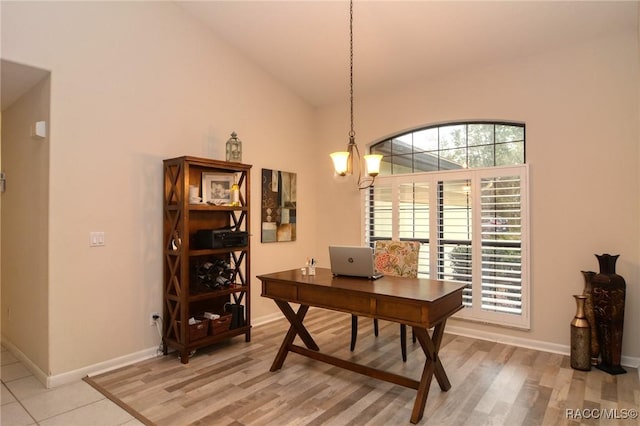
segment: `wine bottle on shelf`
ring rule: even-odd
[[[234,178],[234,182],[230,189],[231,201],[231,206],[240,206],[240,194],[239,187],[235,179]]]

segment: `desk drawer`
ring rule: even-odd
[[[404,322],[423,323],[422,313],[423,315],[423,308],[421,305],[404,302],[396,302],[392,300],[385,300],[384,303],[377,303],[375,315],[379,317],[398,322]]]
[[[313,306],[324,307],[331,309],[338,310],[355,314],[360,313],[364,314],[371,313],[371,304],[370,297],[363,295],[346,294],[342,292],[338,294],[325,288],[300,287],[298,302],[305,304],[309,303]]]
[[[297,286],[294,284],[290,284],[279,282],[262,281],[262,296],[275,299],[282,299],[290,301],[294,301],[297,300]]]

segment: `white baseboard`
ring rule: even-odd
[[[551,343],[495,333],[482,331],[477,329],[472,329],[460,326],[456,326],[449,324],[446,327],[445,332],[451,334],[487,341],[499,343],[547,352],[565,355],[569,355],[569,346]]]
[[[115,358],[86,367],[57,375],[51,377],[52,386],[57,386],[60,384],[68,383],[83,378],[87,376],[91,377],[100,374],[155,357],[161,356],[158,352],[158,347],[154,345],[154,347],[123,356]]]
[[[43,371],[34,363],[19,349],[9,340],[3,335],[2,338],[2,345],[33,374],[36,379],[41,382],[44,386],[48,388],[47,383],[49,375]]]
[[[75,382],[80,380],[86,376],[92,376],[151,358],[157,356],[157,346],[134,353],[95,364],[75,370],[55,375],[49,375],[44,372],[10,341],[2,335],[2,345],[18,359],[34,376],[39,381],[47,388],[51,388]]]
[[[93,376],[138,362],[157,356],[157,346],[127,355],[115,358],[85,367],[56,375],[48,376],[46,385],[47,388],[59,386],[77,381],[87,376]]]
[[[86,376],[93,376],[138,362],[157,356],[157,346],[71,371],[55,375],[47,375],[10,342],[3,338],[2,344],[35,375],[34,376],[48,388],[59,386],[80,380]],[[449,325],[446,329],[447,333],[483,340],[564,355],[569,355],[570,351],[569,345],[563,345],[489,332],[457,326]],[[274,313],[254,319],[253,326],[263,325],[285,317],[281,313]],[[622,356],[621,365],[637,369],[638,376],[640,379],[640,358],[636,357]]]

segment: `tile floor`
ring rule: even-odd
[[[50,389],[46,389],[31,373],[31,372],[8,351],[3,346],[0,353],[1,367],[0,426],[24,426],[31,425],[54,426],[117,426],[121,425],[130,426],[143,425],[139,421],[98,392],[84,381],[80,381]]]

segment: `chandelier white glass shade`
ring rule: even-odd
[[[334,165],[335,173],[340,176],[346,176],[347,174],[351,174],[350,154],[346,151],[337,151],[339,152],[334,152],[330,154],[332,160]]]
[[[360,154],[355,140],[354,123],[353,73],[353,0],[350,3],[350,123],[349,142],[346,151],[341,151],[330,154],[333,162],[336,175],[343,176],[354,174],[354,156],[357,157],[355,161],[358,166],[358,180],[357,184],[359,189],[365,189],[373,185],[375,177],[379,174],[381,161],[383,156],[378,154],[373,154],[365,155],[364,158],[366,165],[365,169],[366,177],[362,176],[363,169],[360,163]]]
[[[376,154],[371,154],[363,156],[366,163],[366,172],[368,176],[374,177],[378,175],[380,170],[381,161],[384,155]]]

